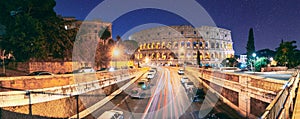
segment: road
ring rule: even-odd
[[[86,118],[96,118],[106,111],[111,110],[118,110],[123,111],[125,119],[142,119],[140,118],[149,119],[184,119],[197,118],[197,115],[192,115],[191,113],[197,114],[200,109],[202,102],[191,102],[193,95],[192,93],[188,93],[183,86],[180,81],[182,76],[177,74],[178,68],[166,67],[157,67],[157,73],[154,79],[149,80],[151,86],[150,89],[143,90],[146,98],[140,99],[135,99],[130,96],[132,90],[138,87],[137,82],[130,86],[120,94],[114,98],[111,102],[106,104]],[[219,101],[209,115],[221,112],[230,118],[241,118],[235,111]],[[192,76],[188,76],[194,83],[197,87],[200,86],[196,78]],[[141,79],[146,78],[146,74],[140,78]],[[226,110],[228,112],[226,115]]]

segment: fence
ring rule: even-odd
[[[284,84],[284,89],[280,91],[276,97],[269,105],[266,109],[262,116],[261,115],[260,119],[285,119],[290,117],[289,113],[291,108],[292,105],[293,107],[293,99],[295,98],[296,94],[296,89],[298,88],[299,78],[299,71],[296,71],[285,85]]]

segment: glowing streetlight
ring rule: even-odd
[[[254,53],[251,55],[255,58],[256,57],[256,53]]]
[[[114,58],[115,56],[115,69],[117,69],[117,55],[118,57],[120,53],[118,48],[114,48],[113,53]]]
[[[151,60],[147,57],[145,59],[146,64],[147,63]]]
[[[115,48],[113,52],[114,57],[115,56],[118,56],[120,54],[119,49]]]
[[[253,60],[253,65],[255,65],[255,58],[256,58],[256,53],[253,53],[252,56],[254,58],[254,60]],[[254,66],[254,70],[253,70],[255,74],[255,66]],[[252,67],[252,63],[251,63],[251,67]],[[253,69],[253,68],[252,69]]]

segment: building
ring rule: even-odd
[[[108,29],[112,35],[112,24],[113,23],[107,22],[106,22],[99,20],[88,20],[84,21],[76,20],[76,18],[74,17],[62,17],[62,18],[65,22],[65,28],[66,30],[71,29],[75,29],[73,28],[79,29],[79,33],[76,35],[80,35],[80,38],[88,39],[93,40],[91,39],[96,39],[100,41],[101,40],[98,35],[101,30],[103,30],[103,28],[108,28]],[[111,37],[108,39],[112,39],[112,36]]]
[[[193,65],[197,64],[197,50],[201,51],[200,52],[200,59],[202,65],[209,65],[215,67],[220,67],[223,59],[234,56],[233,43],[231,37],[231,31],[226,29],[208,26],[204,26],[196,28],[189,26],[183,25],[185,26],[165,26],[148,29],[132,34],[129,38],[129,40],[136,40],[139,44],[139,48],[135,54],[135,58],[139,61],[147,60],[149,59],[158,63],[183,64],[183,63]]]

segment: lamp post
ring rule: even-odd
[[[227,58],[226,63],[226,67],[228,67],[229,60]]]
[[[254,67],[253,65],[254,69],[252,68],[252,69],[255,74],[255,65],[256,53],[253,53],[252,56],[254,58],[253,63]],[[252,65],[250,66],[252,67]],[[252,64],[252,63],[251,62],[251,64]]]
[[[182,53],[184,53],[183,66],[184,69],[182,70],[185,70],[185,64],[186,60],[185,62],[186,58],[186,51],[183,46],[182,48],[181,46],[180,51]]]
[[[115,67],[117,70],[117,57],[119,54],[119,49],[115,48],[113,52],[113,55],[115,59]]]
[[[5,74],[6,73],[5,68],[5,50],[3,50],[2,58],[2,62],[3,74]]]

